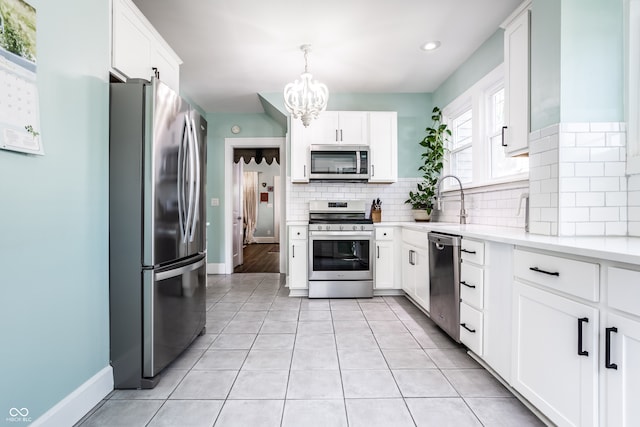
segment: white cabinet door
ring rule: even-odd
[[[303,127],[303,132],[308,143],[309,144],[339,144],[339,116],[338,112],[332,111],[325,111],[320,113],[317,119],[313,120],[307,129]]]
[[[375,289],[392,289],[397,288],[394,278],[395,278],[395,258],[394,243],[391,239],[387,241],[376,241],[375,276]]]
[[[407,243],[402,243],[401,260],[401,265],[402,289],[410,296],[415,299],[415,269],[413,263],[415,248]]]
[[[640,322],[636,321],[614,314],[608,314],[602,332],[605,349],[601,357],[601,369],[604,373],[604,378],[606,390],[605,414],[606,420],[601,424],[605,426],[616,426],[625,427],[640,426],[640,407],[638,400],[640,393]],[[610,338],[610,352],[608,361],[606,348],[607,334]],[[616,328],[615,332],[607,328]],[[616,365],[614,370],[612,365]]]
[[[513,350],[513,363],[512,386],[558,426],[577,426],[586,427],[596,425],[596,418],[598,410],[598,387],[597,376],[599,311],[597,309],[516,281],[514,285]]]
[[[415,247],[414,265],[415,299],[426,311],[430,311],[430,298],[429,294],[430,290],[429,281],[429,257],[428,248],[423,248]]]
[[[368,115],[366,112],[354,111],[342,111],[338,113],[338,139],[340,144],[357,145],[369,145],[368,140]]]
[[[128,1],[122,0],[113,0],[112,43],[112,67],[129,78],[136,77],[150,79],[153,73],[151,69],[152,35],[140,17],[140,13],[134,5]]]
[[[309,159],[309,151],[310,141],[309,136],[302,123],[299,119],[294,119],[290,117],[289,120],[291,161],[291,181],[294,183],[309,183],[309,167],[308,163]]]
[[[528,151],[529,120],[529,44],[530,34],[529,25],[530,17],[529,10],[525,10],[505,28],[504,39],[504,53],[505,75],[504,79],[505,91],[505,103],[504,107],[505,123],[504,136],[505,152],[509,155],[519,155]]]
[[[173,53],[165,48],[161,44],[156,44],[151,54],[151,64],[152,68],[157,68],[159,79],[170,87],[179,94],[179,68],[180,60]]]
[[[289,245],[288,249],[289,269],[289,277],[288,283],[290,289],[306,289],[308,286],[308,275],[307,271],[308,255],[308,249],[307,228],[302,226],[289,227]]]
[[[369,112],[369,139],[371,162],[371,176],[368,182],[385,183],[389,183],[396,182],[398,174],[397,169],[397,112]]]
[[[141,78],[149,80],[154,74],[153,68],[157,69],[161,80],[177,92],[179,92],[179,67],[182,61],[171,49],[135,5],[129,0],[113,0],[112,13],[112,67],[128,78]]]

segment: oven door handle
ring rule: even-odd
[[[373,233],[372,231],[309,231],[309,237],[335,237],[333,236],[341,237],[347,239],[354,236],[357,237],[372,237]]]

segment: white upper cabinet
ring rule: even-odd
[[[529,63],[530,41],[530,1],[524,3],[502,25],[505,30],[504,35],[504,55],[505,75],[504,79],[505,95],[505,103],[504,107],[505,125],[503,129],[503,143],[506,155],[515,156],[528,152],[529,120],[529,88],[530,80]]]
[[[306,128],[301,129],[305,139],[309,141],[309,144],[334,144],[357,145],[368,145],[367,128],[368,116],[367,112],[355,111],[324,111]]]
[[[112,31],[112,68],[118,73],[127,78],[140,78],[149,79],[155,74],[154,67],[160,79],[177,92],[179,92],[179,67],[182,62],[134,4],[129,0],[113,0]]]
[[[391,183],[397,181],[398,174],[397,165],[397,147],[398,143],[397,120],[397,112],[369,112],[369,139],[371,163],[370,177],[369,182],[376,183]]]
[[[306,131],[316,123],[313,121],[309,128],[305,128],[300,120],[289,117],[288,120],[290,132],[289,142],[291,155],[290,159],[291,169],[291,181],[294,183],[309,183],[309,148],[311,144],[311,132]]]

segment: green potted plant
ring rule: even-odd
[[[451,134],[451,132],[446,124],[442,123],[442,112],[438,107],[434,107],[432,113],[433,124],[425,129],[427,135],[418,143],[424,150],[421,155],[423,163],[418,169],[422,174],[423,181],[417,184],[417,191],[409,191],[409,197],[404,203],[411,204],[415,221],[429,221],[435,202],[436,188],[443,166],[443,161],[446,143]]]

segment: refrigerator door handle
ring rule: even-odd
[[[189,182],[188,207],[187,216],[185,226],[185,233],[183,237],[183,242],[187,242],[190,238],[189,234],[190,234],[191,225],[193,221],[193,205],[195,185],[194,178],[194,157],[192,127],[188,113],[185,113],[185,119],[187,132],[188,168],[188,184]]]
[[[189,264],[179,268],[166,271],[155,274],[155,281],[165,280],[171,278],[183,275],[188,272],[196,270],[204,265],[206,259],[202,259],[194,264]]]
[[[184,193],[185,163],[186,161],[185,156],[186,146],[188,143],[188,123],[185,121],[183,136],[181,143],[179,144],[178,155],[177,185],[178,212],[179,218],[179,225],[182,241],[185,242],[187,231],[185,221],[185,206]]]
[[[200,163],[199,146],[198,142],[195,121],[191,117],[192,141],[193,148],[192,153],[195,165],[195,181],[194,185],[195,189],[195,193],[192,204],[193,210],[192,221],[190,225],[189,241],[193,242],[195,233],[197,228],[198,216],[200,205],[200,198],[201,180],[200,171],[201,167]]]

